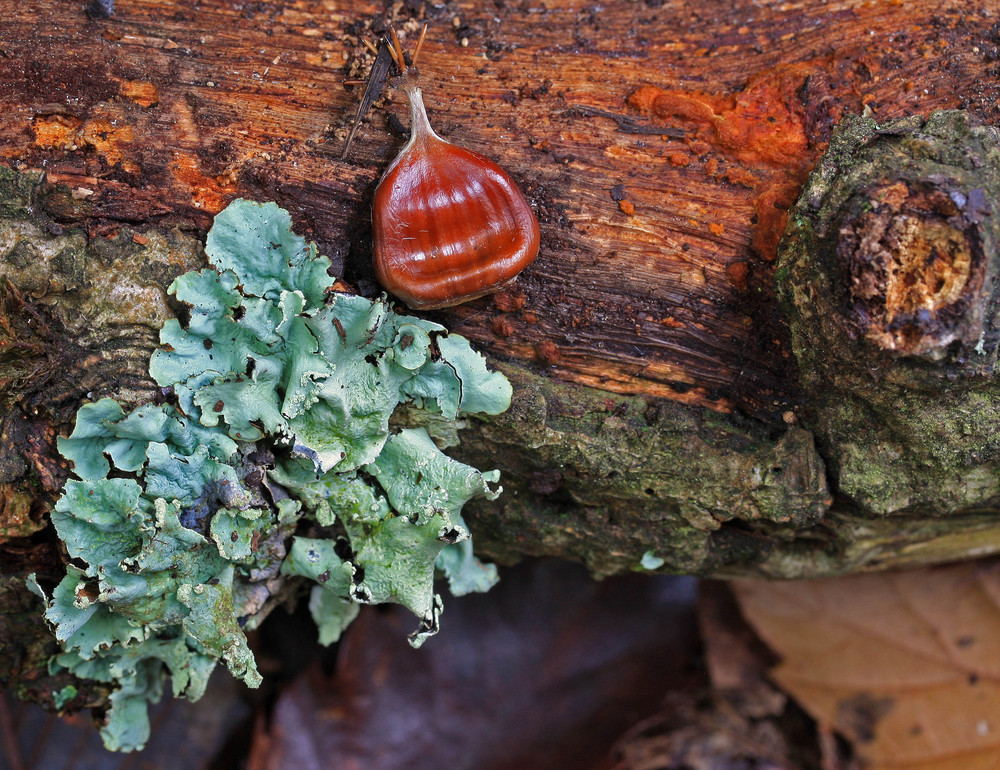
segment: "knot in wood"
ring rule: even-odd
[[[868,118],[849,116],[842,121],[789,217],[789,227],[780,246],[775,276],[777,293],[787,317],[801,383],[814,410],[802,420],[824,448],[838,496],[879,515],[925,513],[936,516],[995,509],[1000,496],[1000,457],[997,453],[1000,419],[1000,215],[1000,133],[964,111],[944,111],[880,124]]]
[[[936,357],[951,348],[976,347],[983,333],[982,290],[985,284],[983,253],[978,228],[985,199],[983,189],[965,190],[899,180],[880,184],[854,197],[837,236],[836,253],[846,280],[851,312],[867,340],[882,350],[905,355]]]
[[[945,111],[879,124],[871,119],[849,116],[837,127],[828,149],[811,176],[789,218],[789,227],[779,248],[776,290],[791,327],[793,348],[804,376],[821,378],[850,372],[864,380],[885,380],[916,389],[952,388],[957,379],[969,383],[994,376],[1000,350],[1000,225],[996,201],[1000,199],[1000,142],[997,132],[963,111]]]

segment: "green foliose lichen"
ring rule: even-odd
[[[159,697],[168,675],[175,695],[198,699],[218,661],[252,688],[262,681],[244,633],[262,620],[269,597],[284,580],[299,578],[313,582],[309,605],[324,644],[333,643],[364,603],[399,602],[420,619],[413,646],[437,631],[442,604],[433,587],[436,570],[447,578],[454,594],[486,590],[496,581],[496,570],[473,557],[461,507],[473,497],[496,498],[498,472],[483,473],[445,456],[422,428],[391,432],[388,420],[399,403],[407,402],[451,420],[466,413],[498,413],[509,407],[511,388],[466,342],[435,323],[394,313],[384,301],[330,292],[329,261],[293,232],[289,215],[275,205],[240,200],[218,215],[205,246],[212,268],[179,276],[169,290],[190,308],[188,323],[167,321],[149,370],[166,395],[166,403],[142,406],[128,413],[111,398],[81,406],[73,433],[58,443],[78,478],[68,481],[51,517],[73,563],[47,600],[46,616],[63,648],[51,666],[116,686],[102,735],[109,750],[141,748],[150,734],[146,703]]]

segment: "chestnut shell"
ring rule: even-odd
[[[416,310],[449,307],[488,294],[505,285],[533,261],[538,254],[540,235],[538,222],[523,193],[502,169],[485,157],[439,138],[429,126],[419,88],[408,89],[411,109],[411,138],[386,172],[376,190],[373,207],[374,265],[378,280],[384,288]]]

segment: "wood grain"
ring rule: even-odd
[[[365,70],[361,37],[373,38],[388,20],[412,35],[418,18],[432,21],[421,63],[430,118],[441,135],[495,159],[523,186],[542,223],[542,254],[511,291],[433,315],[495,355],[530,362],[548,376],[626,394],[649,395],[774,420],[798,399],[795,370],[771,291],[772,249],[788,204],[841,113],[866,109],[879,119],[961,105],[990,123],[998,120],[997,2],[707,2],[610,0],[599,5],[553,0],[519,3],[396,4],[312,2],[174,4],[155,0],[119,0],[110,19],[88,19],[82,3],[5,0],[0,39],[0,160],[19,168],[41,168],[71,187],[90,206],[92,235],[111,235],[121,223],[172,223],[206,228],[211,215],[236,195],[278,201],[364,293],[377,293],[370,264],[370,202],[375,183],[403,141],[387,128],[386,114],[406,115],[400,94],[371,116],[346,160],[341,158],[343,135],[359,98],[341,82]]]

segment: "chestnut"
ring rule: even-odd
[[[415,66],[406,67],[400,45],[393,31],[394,60],[403,74],[393,83],[407,94],[410,110],[410,138],[384,174],[376,190],[373,205],[374,270],[381,286],[414,309],[433,309],[456,305],[492,293],[511,281],[538,256],[540,237],[539,224],[528,202],[510,176],[489,159],[440,138],[429,125]]]

